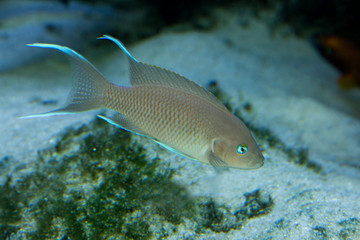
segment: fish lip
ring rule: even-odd
[[[264,161],[257,163],[256,165],[251,167],[251,169],[256,169],[260,168],[264,165]]]
[[[263,159],[262,161],[258,163],[258,165],[254,168],[260,168],[265,165],[263,164],[265,163]]]
[[[263,156],[259,162],[259,159],[254,159],[248,163],[249,168],[252,169],[256,169],[261,168],[264,164],[264,158]]]

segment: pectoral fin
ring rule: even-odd
[[[218,147],[222,145],[222,141],[218,139],[213,139],[211,145],[211,149],[209,149],[208,159],[210,164],[211,165],[217,170],[223,170],[223,169],[228,167],[228,164],[218,156],[217,156],[215,152],[216,147]]]
[[[210,165],[211,165],[217,170],[221,170],[228,167],[227,163],[222,160],[219,157],[218,158],[212,150],[209,155],[209,161]]]

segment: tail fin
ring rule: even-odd
[[[74,82],[65,107],[58,109],[49,112],[21,117],[22,118],[26,118],[41,117],[68,114],[86,111],[93,110],[105,107],[105,96],[104,94],[106,89],[110,86],[110,82],[87,60],[82,56],[73,50],[63,46],[53,44],[37,43],[32,44],[28,44],[28,46],[46,48],[51,48],[56,49],[66,54],[70,61],[72,69]]]

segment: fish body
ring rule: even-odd
[[[321,54],[340,71],[342,74],[338,80],[340,86],[346,89],[360,87],[360,50],[355,44],[355,43],[348,39],[340,36],[334,35],[317,35],[314,40],[315,45]]]
[[[98,116],[110,123],[137,134],[148,137],[168,149],[189,158],[213,165],[215,167],[230,167],[247,169],[260,168],[264,162],[264,158],[250,132],[242,121],[226,109],[226,107],[209,92],[195,83],[178,74],[171,71],[137,61],[117,39],[109,36],[102,37],[114,41],[128,56],[130,67],[131,87],[118,86],[107,81],[96,68],[83,57],[71,49],[62,46],[50,44],[34,44],[30,46],[54,48],[64,52],[69,58],[74,70],[75,81],[69,97],[69,104],[63,108],[42,114],[29,116],[35,117],[74,113],[102,108],[117,111],[114,116]]]

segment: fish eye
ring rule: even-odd
[[[247,146],[243,144],[241,144],[237,146],[237,152],[240,154],[245,154],[248,150]]]

